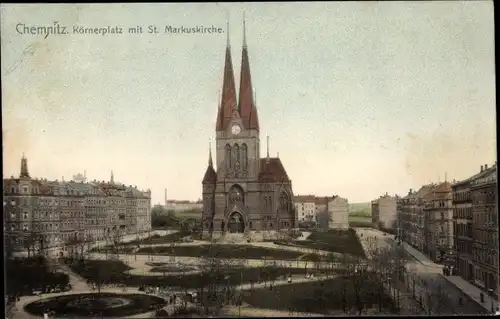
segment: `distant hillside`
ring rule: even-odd
[[[371,216],[371,203],[367,202],[365,203],[353,203],[349,204],[349,209],[350,215],[369,216]]]

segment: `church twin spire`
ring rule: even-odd
[[[235,109],[239,114],[245,129],[252,129],[259,130],[259,123],[254,98],[254,93],[252,88],[251,75],[248,54],[246,39],[246,32],[245,19],[243,19],[243,42],[239,92],[238,105],[236,98],[235,82],[230,49],[229,32],[229,23],[227,29],[228,35],[227,40],[225,61],[223,85],[221,101],[221,105],[218,111],[216,130],[221,131],[225,130],[232,118],[233,113]]]

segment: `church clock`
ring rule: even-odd
[[[233,124],[232,128],[231,126],[231,131],[233,135],[238,135],[241,131],[241,127],[237,124]]]

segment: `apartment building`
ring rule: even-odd
[[[315,197],[315,207],[314,205],[315,211],[315,217],[318,229],[319,228],[325,230],[327,230],[329,227],[330,216],[328,210],[328,205],[329,197]]]
[[[496,299],[499,295],[499,255],[498,234],[497,177],[497,167],[496,163],[491,167],[482,164],[478,173],[467,179],[456,183],[452,185],[453,195],[453,215],[455,232],[454,245],[456,252],[456,264],[458,275],[487,292],[491,289]]]
[[[426,254],[436,262],[443,262],[453,247],[453,221],[452,192],[451,183],[446,181],[434,187],[424,196],[424,244],[422,252]]]
[[[349,216],[349,208],[348,199],[340,197],[335,195],[335,196],[329,198],[328,202],[327,209],[329,216],[329,227],[327,228],[334,229],[348,229],[349,227],[348,214]]]
[[[433,184],[429,184],[421,187],[418,191],[414,192],[411,188],[408,195],[396,201],[398,215],[400,215],[401,235],[405,241],[419,251],[423,251],[425,243],[425,217],[424,208],[427,200],[426,195],[437,185]]]
[[[4,212],[5,246],[12,252],[19,251],[38,252],[60,247],[63,251],[75,242],[100,240],[115,234],[120,235],[151,229],[150,208],[151,191],[139,191],[136,187],[113,183],[113,176],[108,183],[95,181],[88,183],[72,181],[49,181],[45,179],[34,179],[29,176],[27,160],[24,156],[21,160],[21,172],[19,178],[13,178],[3,179],[4,193]]]
[[[298,195],[294,197],[294,202],[296,214],[296,220],[300,222],[301,221],[312,221],[317,222],[316,208],[316,204],[317,198],[313,195]]]
[[[398,226],[397,209],[398,197],[394,196],[390,196],[386,193],[377,199],[376,199],[371,202],[372,216],[372,222],[375,227],[379,229],[392,230],[396,230]]]
[[[348,216],[348,211],[349,207],[347,199],[340,197],[336,195],[328,197],[323,197],[311,195],[299,195],[294,197],[294,201],[297,221],[314,221],[320,229],[346,229],[349,227]]]

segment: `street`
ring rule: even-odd
[[[405,285],[409,293],[413,294],[413,289],[415,292],[416,300],[422,299],[425,308],[427,309],[428,300],[427,293],[432,291],[434,293],[430,299],[432,309],[439,309],[437,315],[465,314],[469,315],[482,314],[486,313],[485,309],[467,296],[459,289],[445,279],[442,274],[442,266],[425,262],[425,264],[414,258],[405,251],[405,254],[409,255],[409,260],[405,266],[407,273],[405,276]],[[385,235],[381,232],[376,230],[365,228],[357,228],[356,231],[359,235],[364,234],[360,239],[366,241],[370,238],[375,239],[378,247],[383,248],[397,247],[397,243],[394,239],[393,235]],[[438,293],[440,286],[442,293]],[[407,245],[403,245],[403,249]],[[461,298],[461,305],[459,301]]]

